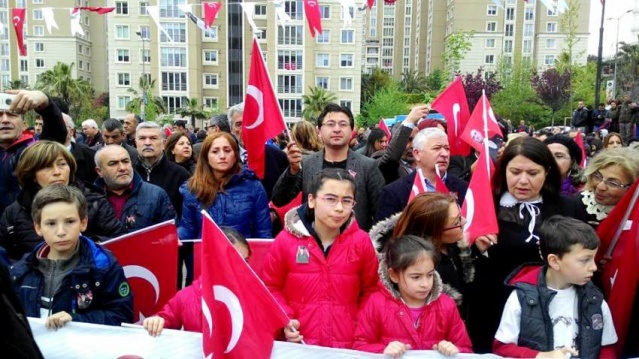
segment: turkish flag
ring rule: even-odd
[[[211,28],[212,25],[217,14],[221,7],[221,3],[219,2],[203,2],[204,23],[206,28]]]
[[[499,232],[493,198],[492,195],[491,178],[495,169],[492,161],[489,155],[486,151],[482,151],[479,156],[475,170],[471,178],[462,207],[462,213],[467,221],[464,230],[472,244],[477,237],[489,234],[496,234]]]
[[[489,101],[484,92],[482,96],[475,107],[465,128],[461,135],[461,139],[473,147],[479,152],[483,152],[485,146],[484,139],[487,128],[488,140],[488,145],[489,151],[495,154],[503,141],[503,135],[495,116]]]
[[[261,281],[225,236],[206,211],[202,211],[202,275],[203,355],[208,359],[211,355],[215,358],[270,358],[274,339],[277,332],[286,326],[289,320],[284,312]]]
[[[323,30],[321,24],[321,16],[318,1],[316,0],[304,0],[304,9],[309,27],[310,32],[312,37],[319,33],[321,34]]]
[[[577,144],[580,149],[582,155],[582,159],[580,164],[578,165],[582,168],[585,168],[587,159],[586,154],[584,143],[580,132],[577,132],[577,134],[574,139],[575,143]]]
[[[427,192],[427,189],[425,183],[425,179],[422,172],[421,168],[417,168],[414,173],[416,173],[413,185],[411,191],[409,195],[408,203],[409,203],[418,195],[422,193]]]
[[[603,291],[610,308],[616,331],[619,339],[614,346],[620,358],[627,337],[631,316],[633,312],[633,305],[639,281],[639,270],[636,269],[639,262],[639,206],[636,201],[639,196],[639,179],[618,203],[606,218],[598,226],[597,233],[601,240],[598,257],[602,257],[604,252],[609,258],[601,273]],[[617,241],[613,240],[618,234]]]
[[[371,9],[373,7],[374,3],[375,0],[367,0],[368,8]]]
[[[99,14],[105,14],[111,12],[115,10],[115,7],[92,7],[86,6],[88,7],[79,7],[80,10],[85,10],[98,13]]]
[[[461,155],[466,156],[470,154],[470,146],[465,142],[461,140],[461,135],[470,117],[470,113],[466,96],[461,77],[458,76],[433,102],[431,106],[445,117],[447,121],[447,130],[451,155]]]
[[[262,55],[260,47],[255,37],[253,42],[247,90],[244,103],[243,124],[242,136],[245,147],[248,153],[248,166],[260,178],[264,178],[265,164],[265,144],[267,140],[283,132],[286,128],[279,103],[272,86]]]
[[[274,239],[252,238],[247,238],[251,253],[247,261],[249,265],[255,273],[261,273],[264,262],[272,244],[273,244]],[[193,242],[194,246],[194,278],[199,278],[201,274],[201,270],[202,242],[198,240]]]
[[[382,118],[377,126],[382,130],[383,130],[387,137],[387,140],[390,141],[391,137],[391,132],[387,125],[386,124]]]
[[[16,33],[17,40],[19,52],[21,56],[26,56],[27,54],[25,46],[24,47],[23,29],[25,17],[25,8],[12,8],[12,14],[14,29]]]
[[[110,250],[115,255],[122,267],[134,294],[134,321],[139,321],[160,311],[166,302],[176,294],[178,250],[178,242],[177,233],[174,221],[165,221],[165,222],[136,231],[102,243],[102,246]]]

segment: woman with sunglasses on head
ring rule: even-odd
[[[636,153],[627,148],[617,148],[603,151],[596,155],[585,169],[585,175],[587,179],[585,189],[577,195],[583,207],[587,221],[591,225],[596,229],[600,222],[607,217],[610,212],[626,193],[631,186],[639,177],[639,157]]]

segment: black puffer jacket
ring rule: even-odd
[[[40,187],[34,186],[20,192],[16,201],[7,208],[0,219],[0,245],[4,247],[12,260],[19,260],[24,254],[29,252],[39,243],[43,240],[35,231],[31,214],[31,203]],[[74,182],[70,184],[80,189],[86,197],[88,204],[88,229],[82,233],[96,241],[116,237],[125,233],[125,229],[123,225],[116,217],[111,205],[102,191],[98,188],[90,184],[82,182]]]

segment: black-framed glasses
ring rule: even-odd
[[[598,172],[595,172],[590,176],[595,186],[602,182],[609,188],[616,189],[625,189],[629,188],[632,184],[623,184],[617,181],[604,179],[602,174]]]

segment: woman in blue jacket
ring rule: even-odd
[[[219,132],[207,137],[202,146],[194,175],[180,188],[180,193],[184,196],[182,216],[178,230],[179,238],[184,239],[201,238],[201,210],[205,209],[218,225],[233,228],[248,238],[272,238],[271,222],[266,192],[259,180],[253,172],[243,167],[240,161],[238,142],[229,134],[224,132]]]

